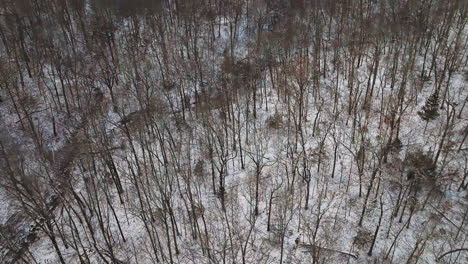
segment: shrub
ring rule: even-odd
[[[435,177],[434,172],[436,168],[432,158],[428,153],[424,153],[423,151],[418,149],[416,151],[408,153],[404,162],[404,166],[408,169],[407,176],[407,180],[415,182],[417,186],[427,185],[431,185],[435,184]]]
[[[359,248],[365,248],[371,242],[372,238],[372,234],[370,231],[362,229],[359,229],[354,239],[354,244]]]
[[[268,128],[275,129],[279,129],[282,125],[282,119],[281,115],[277,112],[275,114],[267,118],[267,119],[265,122]]]

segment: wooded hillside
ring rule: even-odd
[[[468,111],[467,1],[459,0],[37,0],[0,0],[0,263],[318,263],[467,263]]]

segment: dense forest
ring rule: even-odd
[[[468,41],[467,26],[468,2],[464,0],[0,0],[0,263],[141,263],[222,264],[268,263],[468,263],[468,105]]]

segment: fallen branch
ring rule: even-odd
[[[450,254],[460,251],[468,251],[468,248],[461,248],[457,249],[451,250],[443,254],[437,258],[437,261],[441,261],[439,260],[441,259],[447,255]]]
[[[323,247],[309,244],[301,244],[300,246],[304,248],[308,248],[308,250],[304,250],[303,252],[312,252],[314,248],[317,248],[330,251],[337,253],[338,253],[342,254],[347,255],[356,259],[357,259],[357,255],[354,253],[342,251],[337,250]]]
[[[433,209],[441,216],[445,219],[451,224],[458,229],[461,230],[462,233],[466,235],[467,235],[464,230],[463,232],[462,226],[459,226],[456,224],[443,213],[431,204],[429,202],[429,204],[431,207]],[[463,223],[462,224],[463,226]]]

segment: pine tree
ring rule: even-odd
[[[439,116],[438,110],[439,106],[439,96],[437,91],[431,95],[428,99],[425,104],[422,108],[421,111],[418,111],[418,115],[424,120],[427,122],[433,120]]]

